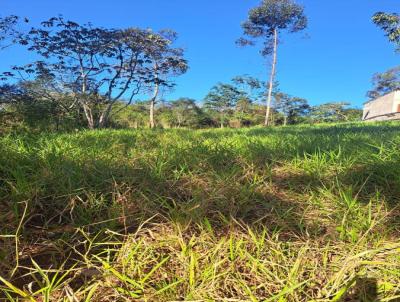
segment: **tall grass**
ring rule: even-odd
[[[10,134],[0,138],[0,288],[5,300],[59,301],[335,301],[350,299],[390,301],[400,296],[400,243],[399,239],[400,169],[400,123],[383,123],[379,124],[356,124],[192,131],[188,130],[116,130],[82,131],[74,133]]]

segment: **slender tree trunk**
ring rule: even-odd
[[[87,83],[87,78],[82,69],[82,94],[78,97],[82,98],[81,103],[83,108],[84,114],[86,118],[88,124],[88,128],[90,129],[94,129],[95,128],[93,115],[91,109],[87,103],[87,97],[86,93]]]
[[[150,127],[152,130],[155,126],[154,118],[154,114],[155,100],[153,99],[152,98],[150,102],[149,123]]]
[[[158,72],[158,66],[156,62],[154,66],[155,80],[155,84],[153,96],[150,101],[149,124],[150,128],[153,129],[155,128],[155,120],[154,115],[155,109],[155,105],[159,92]]]
[[[157,83],[156,82],[153,96],[150,101],[150,114],[149,118],[150,126],[151,129],[155,128],[155,117],[154,119],[155,105],[156,101],[159,91],[159,84]]]
[[[288,116],[284,115],[284,126],[288,125],[287,124],[287,117]]]
[[[239,122],[239,128],[242,128],[243,124],[244,117],[245,109],[242,109]]]
[[[86,120],[88,124],[88,128],[90,129],[94,129],[95,127],[94,119],[93,116],[91,108],[87,105],[85,101],[81,102],[82,106]]]
[[[223,129],[224,127],[225,116],[223,112],[221,113],[220,124],[220,128]]]
[[[98,127],[101,128],[105,127],[109,119],[113,104],[113,101],[111,100],[109,100],[109,103],[107,107],[102,113],[100,116],[98,124]]]
[[[265,126],[269,126],[270,124],[269,118],[270,116],[272,98],[273,88],[276,70],[277,56],[278,33],[277,29],[274,29],[274,36],[273,55],[273,59],[270,77],[269,88],[268,92],[267,105],[265,121]]]

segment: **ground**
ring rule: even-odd
[[[400,297],[400,151],[400,123],[376,123],[217,130],[113,130],[81,131],[74,133],[10,134],[0,138],[0,295],[7,301],[128,301],[373,301],[394,301]]]

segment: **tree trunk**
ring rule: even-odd
[[[90,129],[94,129],[95,127],[94,120],[91,108],[87,105],[87,97],[86,93],[87,83],[86,84],[87,78],[82,69],[81,71],[82,75],[82,94],[78,97],[82,98],[81,102],[88,125],[89,130]]]
[[[273,88],[276,70],[277,57],[277,53],[278,35],[277,29],[274,29],[274,36],[273,55],[273,59],[270,77],[269,88],[268,92],[267,105],[265,121],[265,126],[269,126],[270,124],[269,119],[270,115],[272,98]]]
[[[153,99],[151,99],[150,104],[150,109],[149,124],[151,129],[155,128],[154,113],[155,104],[155,100]]]
[[[224,128],[224,124],[225,118],[224,113],[221,113],[220,122],[220,128],[223,129]]]
[[[149,124],[151,129],[154,129],[155,127],[155,118],[154,120],[155,105],[159,92],[158,72],[158,66],[156,62],[154,66],[155,79],[155,83],[154,92],[153,96],[150,101]]]
[[[288,116],[284,115],[284,126],[288,125],[287,124],[287,117]]]
[[[114,103],[110,100],[108,101],[110,102],[107,107],[102,113],[100,116],[98,124],[99,129],[100,128],[104,128],[106,125],[109,119],[113,104]]]
[[[93,115],[91,110],[88,105],[84,102],[82,105],[84,113],[86,119],[88,124],[88,128],[90,129],[94,129],[95,127]]]
[[[150,126],[151,129],[155,128],[155,117],[154,119],[155,105],[156,101],[159,91],[159,84],[157,83],[156,82],[155,87],[154,94],[150,102],[150,114],[149,118]]]

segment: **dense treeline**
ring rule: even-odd
[[[265,106],[259,102],[251,99],[240,91],[237,91],[238,95],[233,98],[225,99],[230,95],[218,94],[219,90],[230,87],[230,84],[217,84],[202,102],[189,98],[183,97],[176,100],[159,100],[154,109],[155,127],[164,128],[200,128],[231,127],[236,128],[263,125],[265,117]],[[56,103],[40,98],[33,98],[30,94],[18,95],[18,99],[13,98],[11,102],[7,92],[2,94],[8,100],[3,103],[0,112],[0,121],[4,128],[19,128],[23,126],[31,128],[39,128],[43,130],[68,130],[88,127],[83,108],[77,107],[66,111]],[[291,125],[303,123],[311,124],[316,123],[357,121],[361,116],[361,109],[351,108],[349,103],[343,102],[333,102],[311,107],[305,99],[290,96],[279,92],[274,95],[274,105],[271,112],[270,121],[272,125]],[[103,127],[130,128],[150,128],[150,120],[149,116],[151,101],[139,101],[129,104],[121,100],[114,103],[108,122]],[[70,105],[74,100],[63,99],[58,100]],[[98,105],[100,112],[102,106]]]
[[[190,128],[194,129],[203,128],[229,127],[236,128],[263,125],[265,117],[265,105],[261,104],[265,93],[264,84],[253,78],[245,76],[233,79],[232,83],[224,84],[220,83],[213,87],[203,101],[199,101],[189,98],[183,97],[176,100],[157,100],[153,113],[154,117],[154,126],[160,128]],[[17,86],[3,87],[2,97],[5,98],[0,113],[0,120],[3,128],[23,128],[45,130],[70,130],[88,127],[84,110],[78,106],[72,107],[74,100],[66,96],[60,96],[53,101],[33,96],[30,91]],[[305,99],[278,92],[274,94],[270,120],[271,125],[285,125],[356,121],[360,120],[361,110],[350,107],[350,103],[342,102],[335,102],[312,106]],[[152,100],[129,102],[118,100],[113,105],[109,119],[103,127],[124,128],[146,128],[151,127],[150,109]],[[101,112],[106,104],[98,104],[91,110]]]

